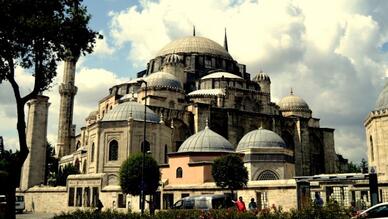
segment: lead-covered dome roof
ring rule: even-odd
[[[226,49],[217,43],[209,39],[204,37],[194,36],[182,37],[184,38],[177,39],[169,43],[160,50],[157,54],[157,56],[164,56],[169,54],[190,53],[196,53],[214,55],[222,57],[226,59],[233,59]]]
[[[130,101],[127,102],[124,102],[117,105],[111,110],[106,113],[103,117],[101,121],[125,121],[129,119],[132,116],[133,120],[140,121],[144,121],[144,104],[139,103]],[[146,121],[148,122],[159,123],[160,119],[159,116],[150,109],[147,106],[146,111]]]
[[[183,89],[182,83],[173,75],[167,72],[158,71],[160,72],[156,72],[149,75],[144,79],[147,83],[148,88],[149,87],[168,88],[172,89],[181,90]],[[142,84],[142,88],[143,87],[146,85]]]
[[[182,153],[183,152],[234,152],[234,148],[232,144],[226,139],[220,135],[210,129],[206,126],[205,129],[191,136],[183,142],[181,146],[179,147],[178,152]]]
[[[387,109],[388,107],[388,80],[387,80],[383,89],[379,95],[379,96],[376,102],[375,109],[376,110]]]
[[[258,74],[253,77],[253,81],[259,82],[262,81],[266,81],[270,82],[270,77],[267,75],[269,74],[267,74],[262,71],[261,70]]]
[[[293,94],[293,90],[292,92],[291,90],[290,95],[284,97],[280,100],[278,104],[280,108],[281,111],[311,111],[308,105],[305,100],[298,96]]]
[[[272,131],[266,129],[260,128],[252,131],[243,136],[243,137],[238,144],[236,151],[238,152],[243,151],[249,149],[261,148],[266,147],[281,147],[285,149],[286,145],[284,141],[279,135]]]

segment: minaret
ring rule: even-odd
[[[76,63],[79,58],[70,57],[65,60],[64,72],[63,77],[63,83],[59,86],[60,100],[59,124],[58,129],[58,135],[57,146],[56,151],[59,158],[66,155],[70,154],[72,152],[71,148],[72,126],[74,102],[74,97],[77,92],[77,87],[73,84],[75,84],[75,75]]]
[[[195,27],[195,25],[193,25],[193,36],[196,36]]]
[[[29,153],[23,165],[22,170],[20,187],[23,191],[33,186],[38,185],[44,183],[45,177],[46,152],[47,142],[47,132],[48,114],[48,110],[50,103],[48,102],[49,98],[46,96],[37,95],[36,99],[31,100],[27,103],[28,107],[28,113],[26,135],[26,139]]]
[[[226,27],[225,29],[224,42],[224,47],[226,51],[228,51],[228,47],[227,36]]]

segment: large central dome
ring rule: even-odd
[[[195,36],[190,36],[175,40],[171,42],[164,47],[158,52],[157,56],[164,56],[168,54],[190,53],[194,53],[207,54],[214,55],[222,57],[226,59],[233,59],[226,49],[217,43],[207,38]]]

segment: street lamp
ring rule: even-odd
[[[146,113],[147,105],[146,101],[147,95],[147,83],[145,80],[141,79],[142,80],[138,80],[138,83],[141,85],[143,82],[145,85],[144,106],[144,123],[143,138],[143,142],[141,146],[142,148],[142,154],[141,173],[141,190],[140,199],[141,215],[145,214],[144,213],[145,202],[144,179],[144,168],[145,162],[146,146],[148,146],[148,145],[146,141]]]

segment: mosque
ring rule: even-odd
[[[119,184],[118,173],[121,163],[134,153],[141,152],[144,134],[149,145],[146,149],[160,163],[162,182],[155,201],[158,208],[166,208],[179,198],[194,194],[204,194],[226,192],[216,187],[211,174],[211,164],[214,159],[224,154],[233,153],[241,153],[249,174],[248,187],[238,194],[257,198],[260,204],[279,203],[287,208],[296,207],[295,176],[308,176],[325,173],[337,173],[339,164],[334,145],[334,129],[320,127],[320,119],[314,117],[309,105],[292,90],[277,103],[271,101],[271,80],[269,75],[261,71],[252,75],[246,71],[246,66],[235,60],[229,52],[226,32],[223,46],[207,38],[195,35],[195,29],[193,35],[177,39],[164,46],[147,64],[146,69],[136,74],[137,78],[122,84],[112,85],[107,94],[97,104],[96,109],[85,118],[85,125],[77,132],[72,122],[74,100],[77,90],[75,83],[75,61],[66,60],[63,81],[60,87],[61,102],[56,151],[60,160],[60,167],[70,163],[79,168],[81,174],[69,176],[66,187],[53,189],[50,194],[61,200],[59,206],[78,207],[91,207],[100,198],[106,207],[138,209],[138,198],[122,194]],[[22,181],[22,189],[26,190],[43,181],[38,173],[43,168],[31,168],[43,159],[29,157],[23,170]],[[43,97],[30,104],[29,116],[47,117],[48,99]],[[38,127],[42,130],[47,129],[47,118],[42,123],[28,123],[31,130]],[[35,145],[31,139],[30,154],[38,153]],[[41,136],[31,134],[30,138],[44,138],[44,131]],[[292,200],[284,200],[280,194],[288,195]]]

